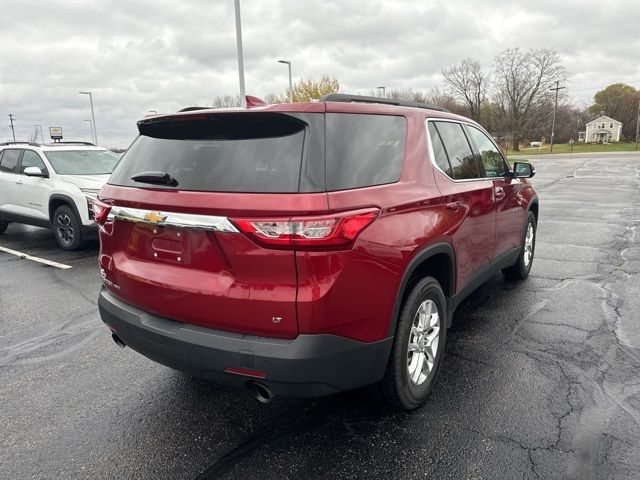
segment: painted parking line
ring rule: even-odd
[[[21,258],[33,261],[39,263],[57,268],[63,269],[67,269],[72,268],[71,266],[34,256],[4,247],[0,246],[0,251],[13,255],[17,256]]]

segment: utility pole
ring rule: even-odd
[[[244,70],[242,39],[241,14],[240,11],[240,0],[235,0],[235,18],[236,28],[237,50],[239,78],[240,94],[240,105],[242,108],[246,108],[246,104]]]
[[[555,131],[555,125],[556,115],[558,100],[558,94],[559,90],[566,88],[564,87],[559,87],[559,80],[554,83],[556,84],[555,88],[551,88],[550,90],[555,91],[555,99],[553,115],[551,134],[550,151],[552,154],[553,150]]]
[[[639,98],[638,105],[638,112],[636,122],[636,142],[635,149],[638,150],[639,139],[640,135],[640,100]]]
[[[14,122],[15,117],[11,113],[8,115],[10,119],[10,127],[12,131],[13,139],[14,143],[16,139],[15,137]]]

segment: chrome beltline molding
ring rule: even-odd
[[[125,221],[148,224],[161,227],[166,226],[184,228],[188,228],[224,232],[232,232],[237,233],[239,231],[226,217],[183,213],[169,212],[131,208],[127,207],[113,206],[108,215],[108,220],[114,220]]]

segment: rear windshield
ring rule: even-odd
[[[176,117],[160,121],[139,124],[140,135],[127,152],[109,180],[110,184],[148,188],[173,188],[181,190],[264,193],[283,193],[298,192],[300,187],[301,171],[305,154],[305,136],[309,136],[309,123],[290,115],[262,113],[244,114],[227,113],[210,115],[194,115],[186,120]],[[173,185],[156,185],[135,181],[131,178],[143,172],[166,172],[175,180]]]
[[[75,150],[59,151],[57,150],[44,152],[55,172],[62,175],[89,175],[110,174],[119,160],[119,157],[110,151],[104,150]]]
[[[294,113],[254,112],[250,113],[212,113],[147,119],[139,122],[140,136],[136,139],[112,174],[109,183],[123,186],[203,191],[260,193],[286,193],[332,191],[384,184],[398,181],[402,167],[407,121],[401,116],[328,113]],[[141,181],[140,174],[149,172],[168,174],[173,181],[160,184]]]

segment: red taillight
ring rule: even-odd
[[[344,247],[352,244],[356,237],[377,217],[378,209],[369,209],[364,211],[342,213],[329,216],[315,217],[296,217],[284,219],[235,219],[231,220],[241,231],[258,242],[270,246],[288,248],[329,248]]]
[[[105,203],[97,199],[92,202],[93,217],[95,221],[98,225],[103,225],[106,221],[111,208],[111,205]]]

